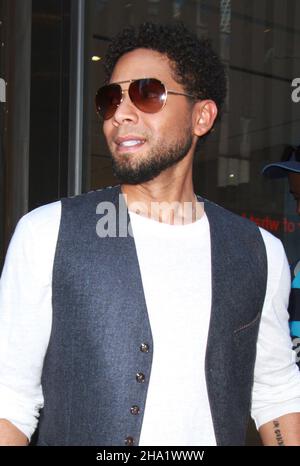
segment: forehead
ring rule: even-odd
[[[115,82],[148,77],[154,77],[170,84],[175,82],[173,78],[171,64],[167,56],[156,51],[141,48],[124,54],[117,62],[115,66],[111,77],[110,82]]]

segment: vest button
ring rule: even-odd
[[[140,410],[139,406],[135,405],[133,405],[130,409],[131,414],[136,415],[138,415],[140,412]]]
[[[142,343],[140,346],[140,351],[144,353],[148,353],[149,351],[149,345],[146,343]]]
[[[140,372],[136,374],[136,381],[139,383],[143,383],[145,380],[145,375],[142,373]]]
[[[134,438],[130,436],[129,436],[125,438],[125,444],[126,446],[130,446],[134,444]]]

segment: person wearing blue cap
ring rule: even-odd
[[[267,177],[272,179],[279,178],[288,177],[290,192],[296,200],[296,210],[298,215],[300,215],[300,146],[287,146],[280,162],[270,164],[264,167],[263,174]],[[297,354],[297,363],[300,370],[300,259],[299,259],[291,265],[292,282],[292,286],[289,305],[290,323],[290,330],[294,348]]]

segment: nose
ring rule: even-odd
[[[114,122],[115,122],[119,125],[124,123],[125,122],[131,122],[136,123],[138,119],[138,111],[130,99],[129,95],[127,90],[123,90],[123,94],[122,99],[113,117]]]

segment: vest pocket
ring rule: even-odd
[[[247,392],[249,397],[252,384],[256,354],[256,345],[261,313],[261,310],[255,317],[254,319],[236,329],[233,333],[233,340],[234,356],[233,365],[235,369],[237,380],[241,390]]]
[[[248,323],[246,323],[235,330],[234,331],[233,333],[235,337],[240,335],[239,334],[242,332],[242,333],[248,330],[251,330],[253,326],[255,329],[256,327],[256,325],[259,324],[261,315],[261,311],[259,311],[253,320]]]

